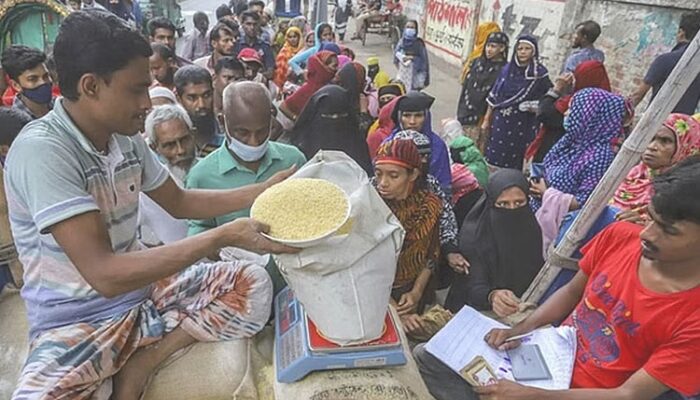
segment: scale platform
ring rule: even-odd
[[[384,333],[379,339],[363,344],[342,347],[325,339],[305,313],[302,306],[291,289],[285,288],[276,296],[275,303],[276,316],[275,321],[275,359],[277,380],[285,384],[298,381],[313,371],[339,369],[368,368],[407,364],[397,327],[390,313],[386,314]]]

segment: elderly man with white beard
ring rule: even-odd
[[[180,105],[162,105],[156,107],[150,112],[145,121],[145,135],[151,148],[155,152],[162,163],[166,166],[177,185],[183,186],[189,171],[197,162],[195,140],[192,121],[185,110]],[[145,245],[152,247],[173,242],[185,238],[187,234],[187,221],[174,218],[147,196],[141,193],[140,202],[140,239]]]

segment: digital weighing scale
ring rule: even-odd
[[[386,313],[384,334],[378,339],[362,344],[342,347],[325,339],[308,317],[291,289],[285,288],[276,296],[275,303],[276,316],[275,323],[275,356],[277,380],[283,383],[289,383],[297,381],[314,371],[324,370],[378,367],[407,364],[397,327],[390,312]]]

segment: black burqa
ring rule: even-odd
[[[460,251],[471,264],[470,275],[457,275],[449,291],[445,305],[447,309],[457,313],[465,304],[480,310],[487,310],[491,309],[488,299],[489,292],[496,289],[509,289],[518,297],[524,293],[543,265],[542,246],[542,233],[534,214],[528,205],[515,209],[503,209],[495,207],[496,200],[504,190],[517,186],[527,195],[529,191],[529,185],[522,172],[511,169],[501,169],[490,176],[485,192],[466,217],[460,232],[459,245]]]
[[[297,119],[291,134],[291,143],[299,148],[309,160],[320,150],[339,150],[344,152],[356,162],[369,174],[373,173],[372,165],[366,140],[358,130],[357,114],[350,107],[350,96],[348,91],[337,85],[326,85],[313,95]]]

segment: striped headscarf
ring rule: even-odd
[[[421,165],[421,157],[417,147],[412,140],[405,140],[397,139],[385,142],[380,147],[375,158],[375,165],[388,164],[394,164],[409,169],[420,169]]]

